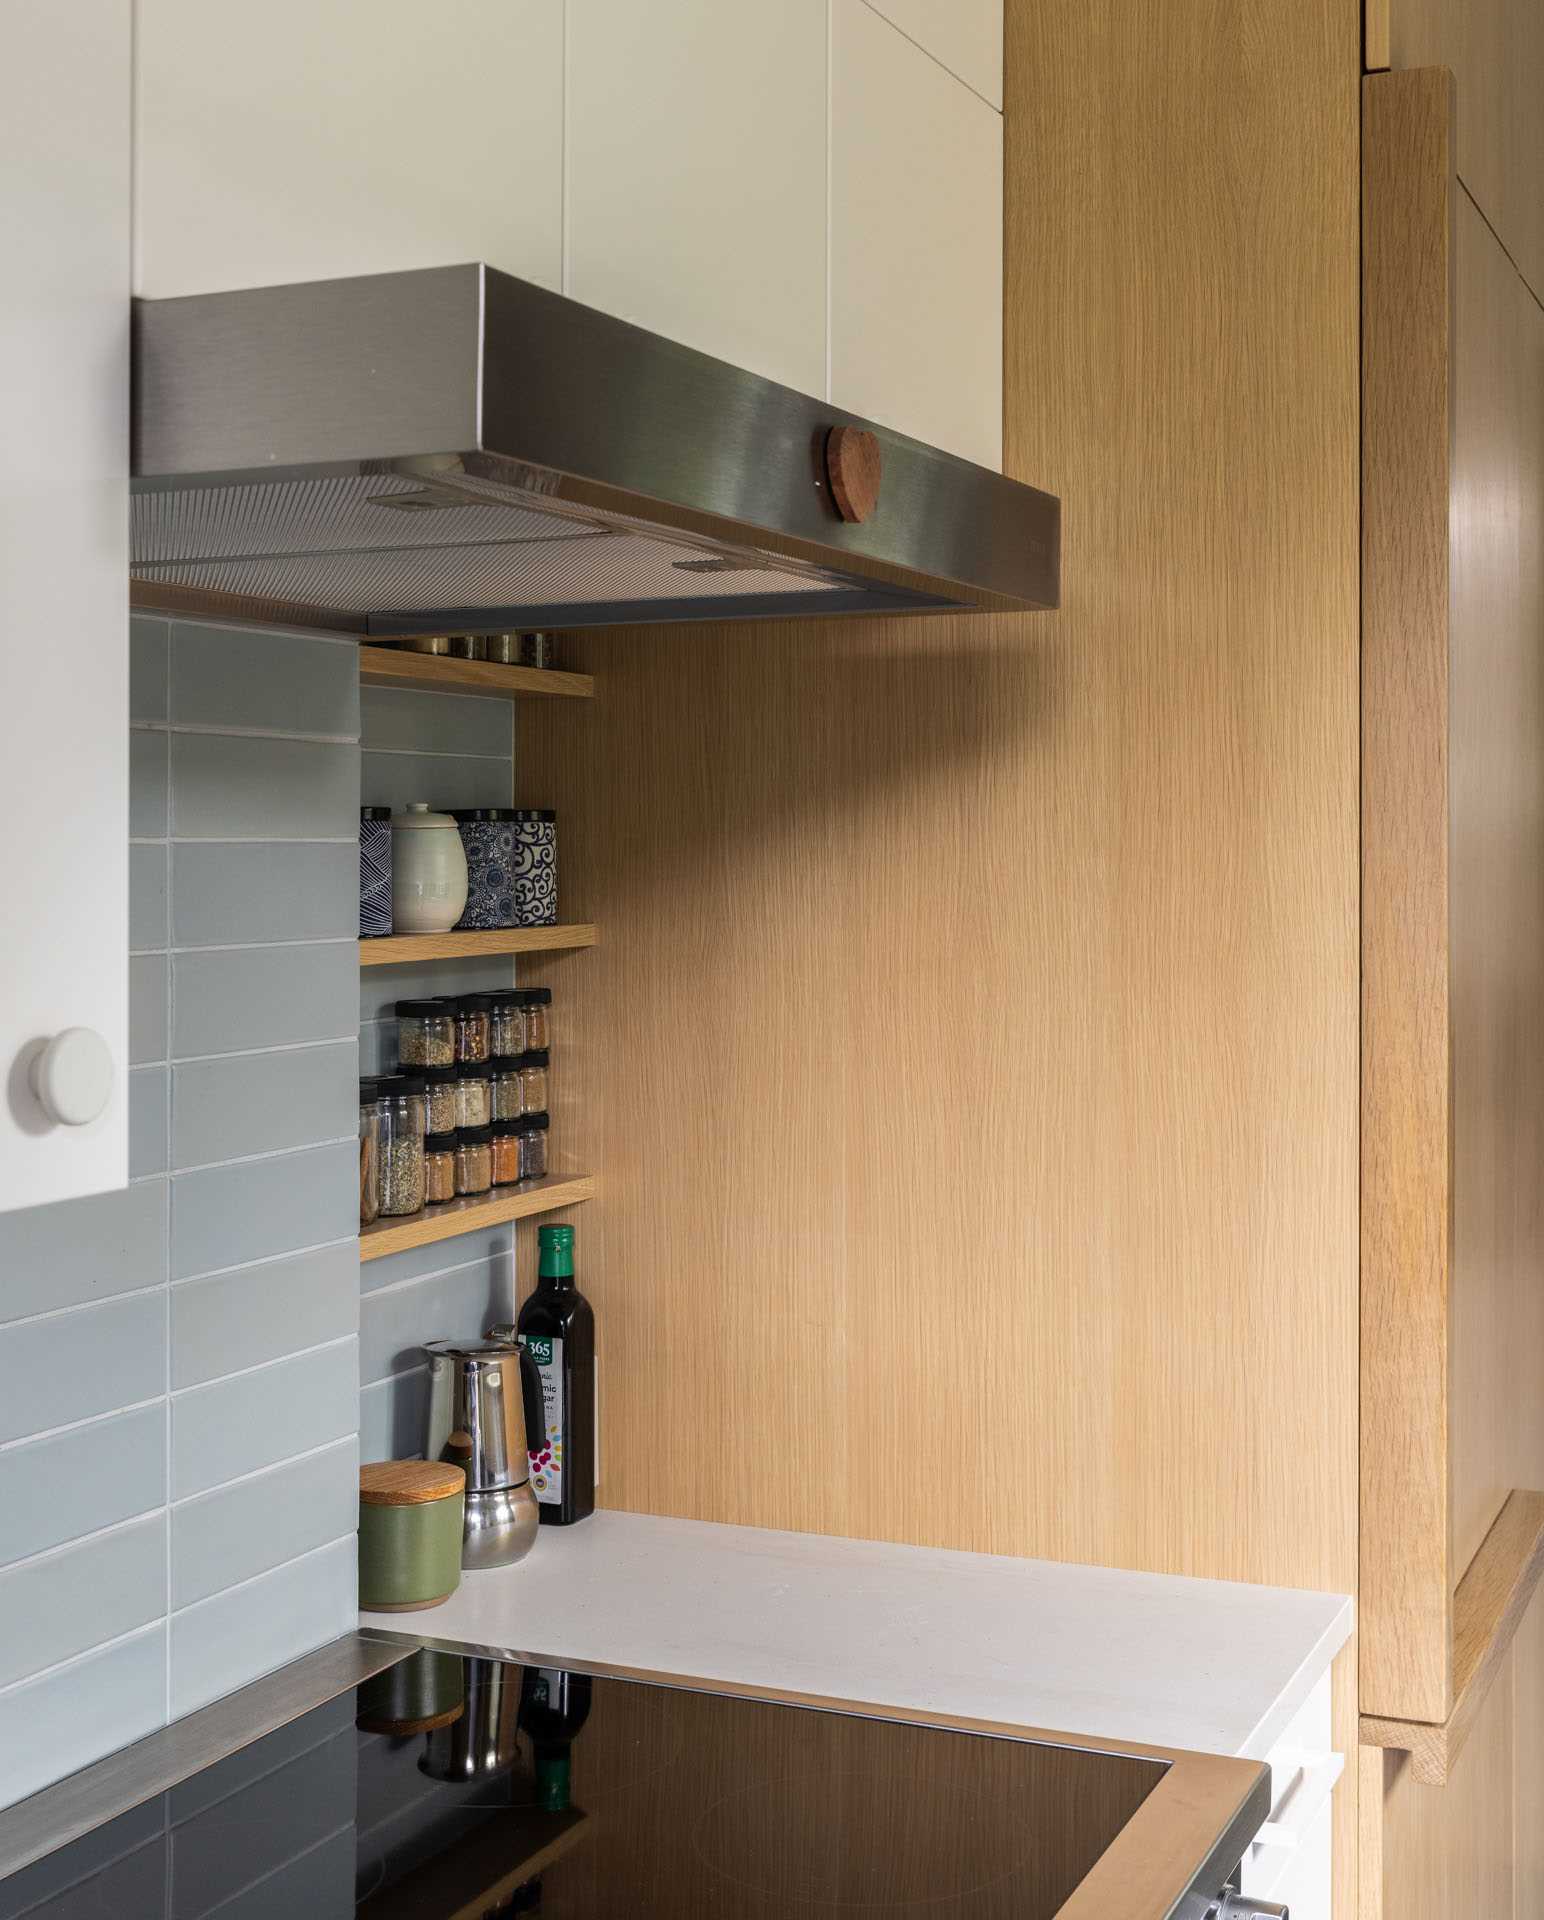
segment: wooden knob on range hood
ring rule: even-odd
[[[863,522],[870,517],[878,503],[882,477],[882,450],[876,435],[864,429],[838,425],[828,431],[825,446],[825,464],[833,501],[841,519],[846,522]]]

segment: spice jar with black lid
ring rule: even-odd
[[[489,1063],[491,1082],[491,1117],[496,1122],[516,1119],[525,1111],[518,1057],[495,1055]]]
[[[492,1132],[489,1126],[462,1128],[458,1133],[455,1159],[456,1173],[456,1194],[463,1196],[487,1193],[492,1185]]]
[[[486,1063],[491,1055],[491,1000],[488,994],[466,994],[458,997],[455,1003],[455,1058],[458,1063]]]
[[[551,988],[520,989],[519,996],[525,1015],[525,1032],[524,1049],[548,1049],[551,1044],[551,1027],[550,1012],[552,997]]]
[[[520,1178],[525,1179],[545,1177],[548,1171],[549,1115],[545,1112],[526,1115],[514,1123],[520,1137]]]
[[[404,1067],[439,1067],[453,1065],[456,1058],[456,1021],[453,1006],[444,1000],[425,998],[398,1001],[394,1007],[398,1023],[398,1059]]]
[[[488,1126],[492,1118],[491,1095],[491,1082],[488,1065],[469,1061],[458,1068],[457,1097],[457,1128]]]
[[[550,1055],[547,1049],[534,1049],[518,1056],[516,1063],[521,1089],[521,1112],[529,1114],[548,1109],[548,1074]]]
[[[492,1127],[493,1181],[496,1186],[516,1183],[521,1177],[521,1136],[518,1120],[496,1120]]]
[[[491,1052],[494,1057],[517,1055],[527,1049],[526,1018],[523,994],[514,988],[493,991],[487,996],[491,1003]]]
[[[420,1212],[425,1202],[424,1147],[425,1094],[423,1081],[409,1076],[392,1076],[377,1082],[377,1109],[382,1135],[380,1214],[392,1217]]]
[[[425,1190],[427,1203],[434,1204],[452,1200],[455,1196],[455,1160],[457,1136],[454,1130],[433,1132],[427,1135],[424,1142],[425,1168]]]
[[[431,1133],[453,1132],[460,1123],[458,1117],[458,1097],[459,1069],[454,1066],[436,1066],[422,1069],[422,1074],[426,1087],[426,1130]]]

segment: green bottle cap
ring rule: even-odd
[[[536,1766],[538,1804],[543,1811],[565,1811],[571,1803],[571,1765],[569,1753],[565,1752],[537,1755]]]
[[[570,1224],[541,1226],[538,1231],[539,1253],[539,1277],[573,1277],[573,1251],[574,1229]]]

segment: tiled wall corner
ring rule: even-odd
[[[5,1804],[347,1630],[354,1620],[359,1296],[356,1211],[358,683],[355,647],[334,638],[135,618],[131,638],[130,1185],[126,1191],[0,1217],[0,1805]]]

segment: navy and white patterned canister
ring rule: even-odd
[[[517,810],[510,816],[515,826],[514,857],[514,924],[521,927],[553,925],[558,923],[556,817],[552,810]]]
[[[468,875],[468,891],[465,911],[457,924],[461,930],[487,930],[515,926],[515,870],[517,859],[517,816],[508,809],[456,810],[455,816],[466,856]]]
[[[382,807],[361,807],[360,813],[359,882],[359,933],[361,938],[388,936],[392,931],[392,844],[391,809]]]

